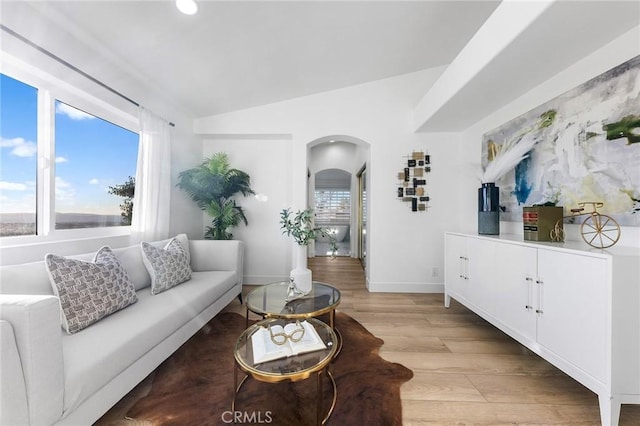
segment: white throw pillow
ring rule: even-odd
[[[151,277],[151,293],[156,295],[190,279],[192,271],[190,265],[188,253],[184,247],[176,238],[172,238],[163,249],[159,249],[148,243],[142,241],[141,245],[143,261]]]
[[[83,329],[104,317],[136,302],[137,298],[134,286],[125,270],[109,247],[105,246],[97,252],[92,262],[75,259],[49,254],[45,255],[45,263],[54,294],[59,297],[62,311],[61,318],[63,328],[71,334]]]

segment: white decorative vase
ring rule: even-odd
[[[312,291],[312,272],[307,267],[307,246],[303,245],[297,245],[297,260],[295,268],[290,273],[290,278],[298,293],[305,295]]]

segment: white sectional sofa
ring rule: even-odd
[[[192,279],[154,296],[150,290],[150,277],[144,265],[139,245],[112,250],[136,287],[137,302],[73,334],[66,333],[61,327],[61,310],[59,300],[54,294],[44,261],[0,268],[0,336],[1,342],[0,425],[89,425],[99,418],[223,308],[241,294],[243,271],[243,244],[238,241],[187,240],[183,234],[177,238],[189,247]],[[70,257],[92,260],[94,253]],[[167,240],[151,243],[157,247],[165,247]]]

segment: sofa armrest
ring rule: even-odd
[[[25,425],[29,424],[29,419],[26,390],[21,360],[18,353],[16,341],[12,326],[8,321],[0,320],[0,347],[2,351],[0,355],[0,391],[0,424],[7,425]]]
[[[63,413],[64,380],[64,371],[60,319],[60,305],[57,297],[45,295],[0,295],[0,319],[10,323],[20,364],[27,398],[29,424],[40,425],[55,423]],[[3,388],[3,394],[10,391],[11,395],[1,397],[20,399],[20,395],[13,392],[20,392],[19,388]],[[2,331],[2,354],[5,354],[5,340],[10,341],[12,336],[5,336],[6,326]],[[3,412],[1,424],[9,424],[4,422],[5,417],[20,416],[19,412]]]
[[[191,266],[194,271],[212,271],[217,270],[236,271],[238,279],[238,284],[243,284],[243,274],[244,242],[236,240],[189,240],[189,246],[191,261]]]

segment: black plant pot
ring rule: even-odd
[[[482,183],[482,187],[478,189],[478,233],[485,235],[499,235],[500,231],[499,204],[499,187],[495,187],[495,183]]]

